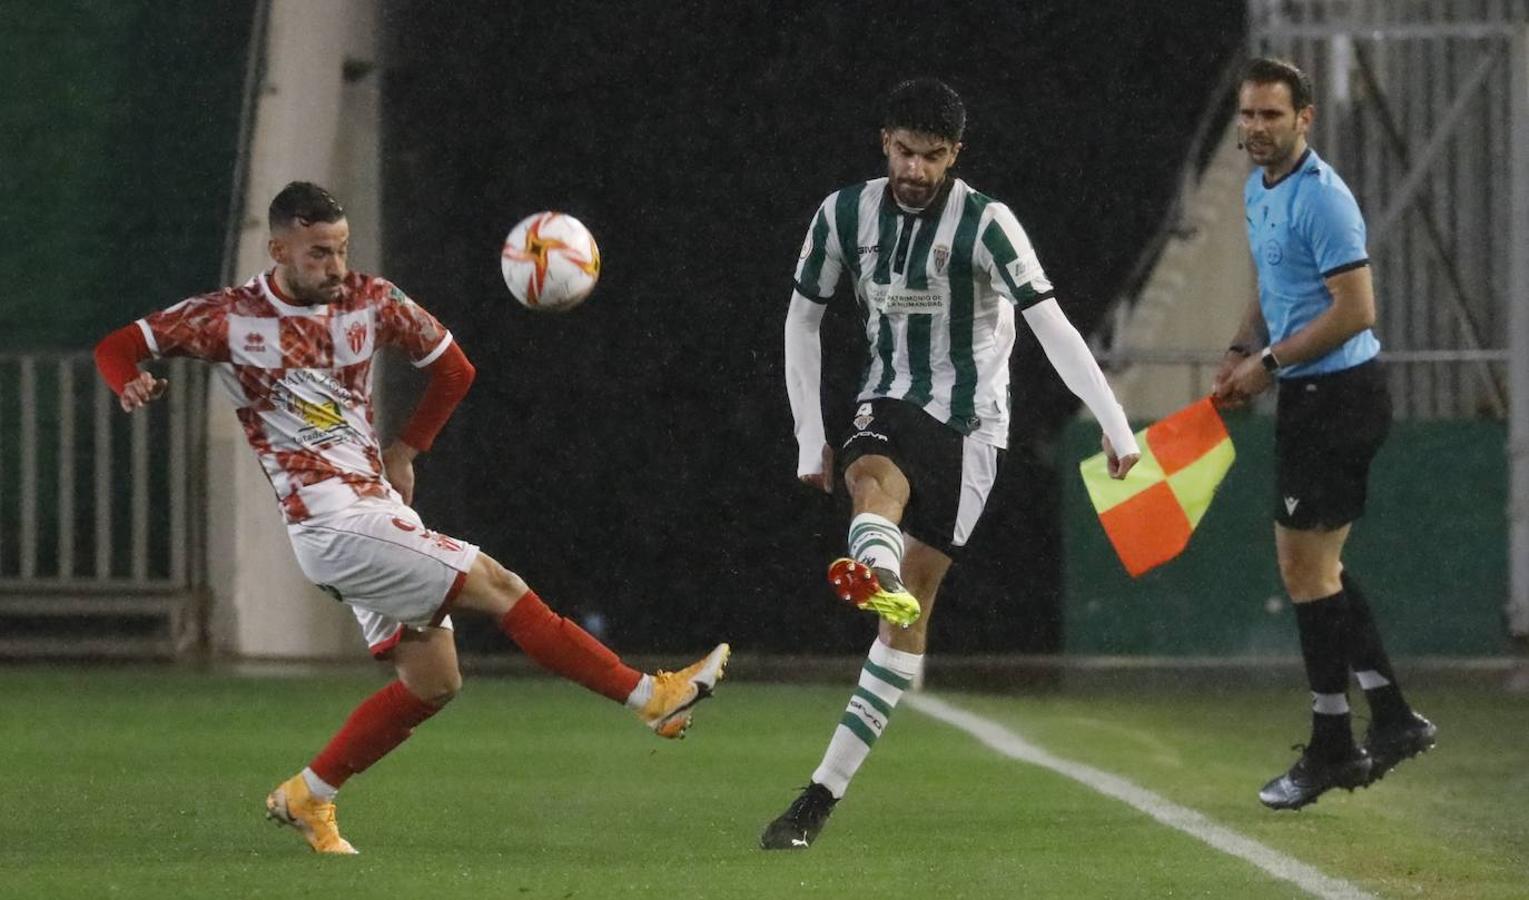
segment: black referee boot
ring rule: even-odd
[[[767,850],[794,850],[806,849],[812,844],[830,816],[837,801],[826,787],[815,782],[808,785],[784,813],[769,824],[760,838],[761,848]]]
[[[1355,788],[1369,785],[1372,760],[1364,749],[1353,746],[1351,755],[1333,762],[1313,754],[1310,748],[1302,748],[1302,754],[1290,770],[1267,783],[1259,792],[1259,799],[1266,806],[1274,810],[1289,809],[1296,810],[1315,802],[1322,794],[1335,787],[1347,788],[1351,793]]]
[[[1400,763],[1428,751],[1435,745],[1438,731],[1437,726],[1416,712],[1410,712],[1406,718],[1395,724],[1381,725],[1372,722],[1366,734],[1364,745],[1373,762],[1367,784],[1371,784],[1379,780]]]

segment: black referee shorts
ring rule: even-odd
[[[1364,513],[1370,464],[1391,429],[1392,405],[1383,366],[1373,359],[1352,368],[1315,376],[1283,379],[1279,381],[1276,424],[1276,475],[1275,522],[1294,530],[1335,530],[1357,519]]]
[[[890,458],[910,483],[910,496],[899,525],[905,533],[955,559],[979,522],[1004,453],[996,447],[955,431],[913,404],[899,399],[884,398],[857,402],[851,434],[836,457],[841,473],[862,456],[878,455]]]

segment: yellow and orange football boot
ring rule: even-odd
[[[653,695],[637,714],[645,724],[661,737],[672,739],[682,738],[691,723],[691,711],[696,704],[712,695],[715,684],[724,677],[726,665],[730,655],[730,647],[726,642],[718,645],[705,657],[684,669],[674,672],[661,671],[654,675]]]
[[[266,798],[267,818],[300,831],[314,852],[332,854],[358,854],[357,850],[340,835],[336,822],[335,803],[322,801],[313,795],[300,772],[277,787]]]

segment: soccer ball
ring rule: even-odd
[[[586,227],[574,217],[559,212],[543,211],[525,218],[509,232],[502,251],[501,268],[506,285],[520,303],[531,310],[559,312],[569,310],[581,303],[594,288],[600,274],[600,256],[595,240]]]

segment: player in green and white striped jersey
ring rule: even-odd
[[[1016,308],[1036,335],[1052,365],[1101,423],[1111,476],[1122,479],[1140,455],[1126,417],[1081,336],[1064,315],[1025,233],[1007,206],[978,192],[949,172],[962,147],[964,108],[954,89],[932,78],[898,84],[889,97],[881,134],[888,175],[831,193],[815,214],[798,262],[786,330],[787,383],[799,449],[797,477],[827,492],[833,490],[835,454],[827,443],[820,402],[821,349],[818,335],[825,304],[843,277],[851,280],[870,348],[852,422],[855,429],[837,456],[854,506],[846,557],[830,565],[829,578],[842,598],[879,613],[884,619],[847,709],[809,786],[761,835],[765,849],[802,849],[810,846],[885,726],[902,693],[921,676],[927,624],[939,584],[983,512],[1009,432],[1009,360],[1015,338]]]

